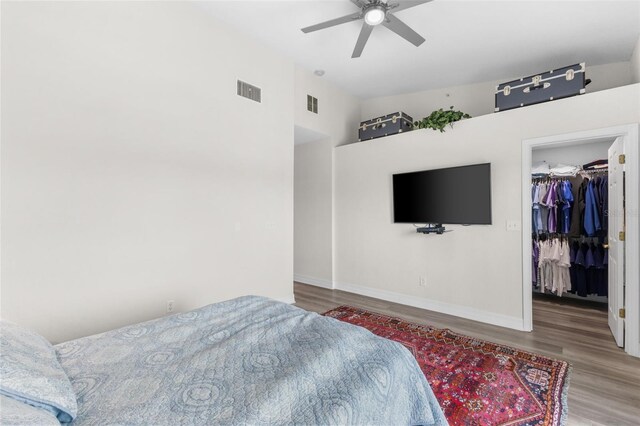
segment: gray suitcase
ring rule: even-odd
[[[585,79],[585,63],[581,63],[570,66],[538,74],[501,84],[496,87],[495,98],[495,112],[502,111],[568,97],[585,93],[585,86],[591,81]]]
[[[361,123],[359,129],[359,139],[360,141],[372,139],[413,130],[413,122],[411,117],[402,112],[397,112],[362,122]]]

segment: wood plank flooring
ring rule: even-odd
[[[607,324],[607,312],[598,306],[547,298],[533,298],[534,332],[528,333],[480,323],[452,316],[336,290],[330,290],[294,282],[295,305],[304,309],[321,313],[341,305],[349,305],[388,315],[399,317],[408,321],[444,328],[479,338],[568,361],[572,366],[568,399],[569,412],[568,425],[599,426],[640,425],[640,359],[632,357],[616,346]]]

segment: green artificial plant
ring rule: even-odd
[[[462,119],[471,118],[469,114],[459,111],[455,111],[451,105],[450,109],[445,111],[441,108],[432,112],[429,116],[425,117],[421,120],[414,123],[414,127],[419,129],[426,128],[430,128],[434,130],[439,130],[440,132],[444,132],[447,125],[453,128],[453,123]]]

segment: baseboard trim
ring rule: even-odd
[[[375,298],[410,306],[455,316],[480,322],[490,324],[520,331],[526,331],[523,326],[523,318],[513,317],[501,314],[498,314],[474,308],[437,301],[421,297],[368,287],[341,282],[334,282],[334,288],[343,291]]]
[[[294,281],[328,289],[335,289],[333,281],[319,278],[302,275],[298,274],[294,274]]]

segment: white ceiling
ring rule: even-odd
[[[351,59],[351,54],[361,27],[361,20],[307,34],[299,30],[304,27],[355,12],[358,8],[348,0],[244,1],[246,0],[205,2],[200,5],[216,18],[283,53],[308,70],[326,70],[324,78],[362,99],[488,81],[508,79],[585,61],[588,66],[629,60],[640,33],[640,1],[567,1],[482,1],[437,0],[399,12],[395,15],[427,39],[420,47],[415,47],[384,27],[375,27],[361,58]]]

